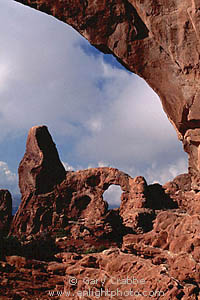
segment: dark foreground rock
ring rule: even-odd
[[[10,192],[7,190],[5,190],[1,189],[0,192],[0,237],[5,236],[8,234],[10,227],[10,226],[12,219],[12,198]]]

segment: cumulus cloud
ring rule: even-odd
[[[66,171],[73,171],[76,169],[74,167],[70,165],[66,162],[62,162],[63,165]]]
[[[144,175],[146,178],[147,182],[152,183],[158,182],[163,184],[167,182],[168,181],[173,180],[173,178],[180,174],[186,173],[187,171],[187,163],[185,159],[184,158],[180,158],[172,164],[167,164],[164,166],[158,167],[160,166],[156,163],[152,164],[152,166],[146,170]]]
[[[101,161],[99,162],[98,163],[98,167],[109,167],[109,164],[106,163],[102,161]]]
[[[18,180],[17,175],[10,170],[7,163],[2,161],[0,161],[0,185],[1,189],[7,189],[13,194],[18,194],[19,192],[17,185],[18,184]]]
[[[99,160],[106,161],[113,166],[124,169],[130,168],[130,164],[135,169],[139,170],[144,173],[144,169],[149,169],[153,163],[158,163],[158,169],[176,164],[177,159],[185,160],[186,156],[183,151],[180,142],[177,141],[177,137],[175,132],[164,113],[157,95],[152,90],[144,81],[133,75],[131,75],[121,70],[117,70],[107,64],[106,69],[106,77],[109,73],[110,83],[106,85],[104,93],[110,95],[110,100],[104,111],[96,113],[96,120],[103,120],[101,124],[95,132],[89,125],[90,134],[84,136],[77,145],[77,149],[83,157],[93,160]],[[93,123],[95,123],[95,114],[93,117]],[[118,78],[118,71],[120,76]]]
[[[1,33],[2,42],[5,46],[1,50],[1,57],[5,62],[0,69],[0,80],[4,82],[0,89],[1,103],[0,113],[2,114],[1,123],[7,131],[12,132],[18,130],[23,130],[37,124],[46,123],[60,133],[66,136],[76,135],[80,134],[82,125],[92,113],[97,106],[100,99],[100,93],[95,84],[98,80],[98,75],[101,71],[100,63],[92,57],[88,57],[81,49],[79,43],[82,39],[80,35],[76,34],[73,29],[63,23],[59,22],[54,19],[15,3],[8,2],[2,6],[1,15],[5,14],[1,22],[3,27],[7,26],[6,34],[3,29]],[[7,20],[4,19],[7,12]],[[23,14],[26,18],[21,18]],[[5,63],[9,61],[9,66]],[[8,5],[10,10],[6,9]],[[12,14],[12,18],[8,17]],[[5,75],[9,72],[9,76]]]
[[[108,202],[109,207],[119,207],[121,203],[121,197],[122,191],[120,187],[120,186],[115,185],[111,185],[108,189],[108,190],[105,191],[103,195],[103,199]]]

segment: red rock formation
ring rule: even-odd
[[[186,282],[198,286],[200,281],[199,274],[200,267],[199,242],[199,230],[200,220],[199,215],[190,215],[186,212],[180,209],[175,211],[166,211],[160,212],[155,220],[153,231],[140,235],[127,235],[124,237],[122,250],[136,255],[141,257],[145,257],[151,260],[155,265],[165,263],[166,269],[168,275],[176,278],[180,285],[184,286]],[[187,297],[182,299],[188,299]]]
[[[200,101],[199,78],[199,60],[200,50],[199,39],[200,23],[199,12],[200,6],[199,2],[195,0],[189,1],[185,0],[181,1],[175,0],[170,1],[160,0],[155,1],[153,0],[144,1],[140,0],[122,0],[96,1],[90,0],[86,1],[76,0],[15,0],[33,7],[46,13],[50,14],[72,26],[86,38],[94,46],[105,53],[112,53],[126,68],[144,78],[160,97],[164,110],[177,132],[178,138],[183,141],[185,151],[189,154],[189,172],[192,177],[192,185],[193,189],[200,190],[200,161],[199,157],[200,133],[200,118],[199,105]]]
[[[66,173],[59,159],[57,151],[46,126],[35,126],[29,131],[26,148],[26,152],[19,166],[19,185],[22,196],[22,201],[12,223],[11,234],[19,236],[25,236],[38,234],[44,231],[55,231],[68,226],[68,230],[71,230],[71,235],[75,238],[83,238],[85,231],[79,229],[84,227],[98,237],[103,234],[112,232],[112,223],[114,219],[119,223],[119,227],[124,226],[129,227],[133,230],[144,230],[142,220],[147,217],[153,218],[153,213],[147,207],[148,189],[145,179],[142,176],[133,178],[117,169],[105,167],[101,168],[94,168]],[[103,199],[103,193],[112,184],[121,186],[122,192],[120,209],[112,212],[108,212],[108,204]],[[73,224],[74,220],[77,226]],[[81,223],[77,220],[81,219]]]
[[[10,192],[7,190],[0,190],[0,237],[3,236],[7,235],[10,225],[12,218],[12,198]]]
[[[199,267],[192,258],[187,257],[184,252],[179,255],[173,255],[168,251],[159,252],[159,248],[150,247],[148,248],[150,256],[137,256],[129,253],[125,253],[117,248],[112,248],[99,253],[84,254],[78,255],[74,253],[58,253],[55,258],[62,259],[62,262],[54,261],[48,262],[33,260],[18,256],[7,256],[5,261],[0,261],[0,272],[2,300],[15,299],[28,299],[38,298],[43,300],[53,298],[57,298],[62,295],[59,299],[78,299],[82,298],[91,300],[101,298],[104,300],[111,299],[146,299],[151,298],[168,300],[169,299],[195,300],[199,298],[199,292],[195,281],[189,279],[193,277],[198,278],[199,274]],[[73,277],[77,282],[71,281]],[[69,284],[72,282],[76,284]]]
[[[26,151],[22,160],[20,163],[18,171],[19,175],[19,185],[21,193],[23,198],[26,198],[31,195],[35,195],[47,193],[52,191],[54,187],[62,181],[65,177],[66,172],[63,165],[60,161],[57,150],[50,135],[46,126],[36,126],[31,128],[28,135],[26,147]]]
[[[5,299],[10,299],[14,297],[30,299],[37,297],[44,300],[50,296],[49,292],[56,297],[62,294],[61,299],[77,299],[81,298],[93,300],[101,296],[102,299],[131,299],[152,297],[156,298],[169,299],[195,300],[200,298],[200,215],[199,194],[191,190],[190,176],[186,174],[179,175],[172,181],[162,186],[158,184],[148,185],[142,175],[133,178],[117,169],[104,167],[65,173],[65,178],[59,183],[55,177],[52,184],[47,191],[41,188],[41,182],[47,182],[48,173],[42,170],[51,170],[51,160],[56,171],[62,168],[55,146],[46,127],[35,127],[30,131],[27,141],[27,151],[19,167],[21,189],[23,193],[22,202],[12,222],[10,234],[19,237],[20,241],[12,237],[2,238],[0,245],[0,291],[5,295]],[[120,208],[108,211],[108,205],[103,199],[103,193],[112,184],[120,185],[122,191]],[[36,133],[38,129],[43,131],[44,142],[39,139]],[[69,280],[75,277],[75,285]],[[102,247],[110,248],[102,252]],[[27,177],[29,182],[24,185]],[[9,243],[14,246],[9,249]],[[48,161],[48,165],[42,163]],[[57,236],[60,232],[62,237]]]
[[[47,299],[51,299],[49,293],[57,286],[58,289],[63,289],[63,279],[64,271],[57,266],[57,272],[51,272],[52,266],[52,261],[50,263],[33,259],[31,260],[17,255],[7,256],[5,260],[0,262],[0,286],[1,300],[13,300],[24,299],[28,300],[37,299],[45,300]],[[52,299],[56,299],[54,296]],[[56,264],[56,262],[53,263]]]

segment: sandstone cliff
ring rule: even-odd
[[[193,189],[199,190],[200,186],[200,175],[199,171],[200,167],[199,155],[200,133],[200,116],[199,105],[200,101],[199,78],[199,59],[200,49],[199,41],[200,19],[200,5],[198,1],[194,0],[189,1],[185,0],[181,1],[177,0],[168,1],[162,0],[150,0],[146,1],[138,0],[109,0],[97,1],[89,0],[85,1],[77,0],[72,1],[68,0],[17,0],[17,1],[52,15],[59,19],[71,25],[87,39],[94,46],[105,53],[112,53],[126,68],[144,78],[159,96],[162,102],[163,108],[176,130],[178,137],[183,143],[185,151],[189,154],[189,171],[192,177],[192,183]]]

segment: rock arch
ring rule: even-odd
[[[71,171],[64,171],[55,146],[46,126],[36,126],[30,129],[27,140],[26,151],[19,167],[19,184],[22,195],[22,200],[19,208],[13,220],[10,233],[18,235],[36,235],[44,230],[53,231],[65,227],[69,222],[83,218],[90,222],[100,220],[105,217],[108,212],[108,204],[103,199],[103,193],[111,185],[118,185],[122,188],[121,203],[118,214],[122,219],[126,219],[126,223],[128,224],[137,211],[146,207],[148,194],[148,189],[147,184],[144,178],[140,176],[133,178],[127,174],[115,168],[108,167],[92,168],[75,172]],[[40,134],[47,143],[44,149],[40,141]],[[51,180],[51,184],[41,189],[45,184],[49,177]],[[50,174],[56,170],[57,177]],[[50,149],[50,155],[46,149]],[[63,172],[65,173],[63,179]]]
[[[150,0],[146,1],[134,0],[118,0],[100,1],[99,4],[91,0],[86,1],[76,0],[72,1],[68,0],[16,0],[53,16],[67,23],[72,26],[90,42],[94,46],[104,53],[110,53],[114,55],[121,64],[131,71],[144,78],[159,96],[162,102],[163,108],[176,131],[179,139],[183,142],[185,151],[189,154],[189,173],[192,179],[192,189],[200,190],[199,149],[200,137],[199,133],[200,123],[200,113],[199,108],[200,96],[199,83],[200,79],[199,72],[199,63],[200,47],[199,42],[200,20],[198,16],[200,5],[196,0],[189,1],[185,0],[181,1],[175,0],[169,2],[162,0],[156,1]]]

